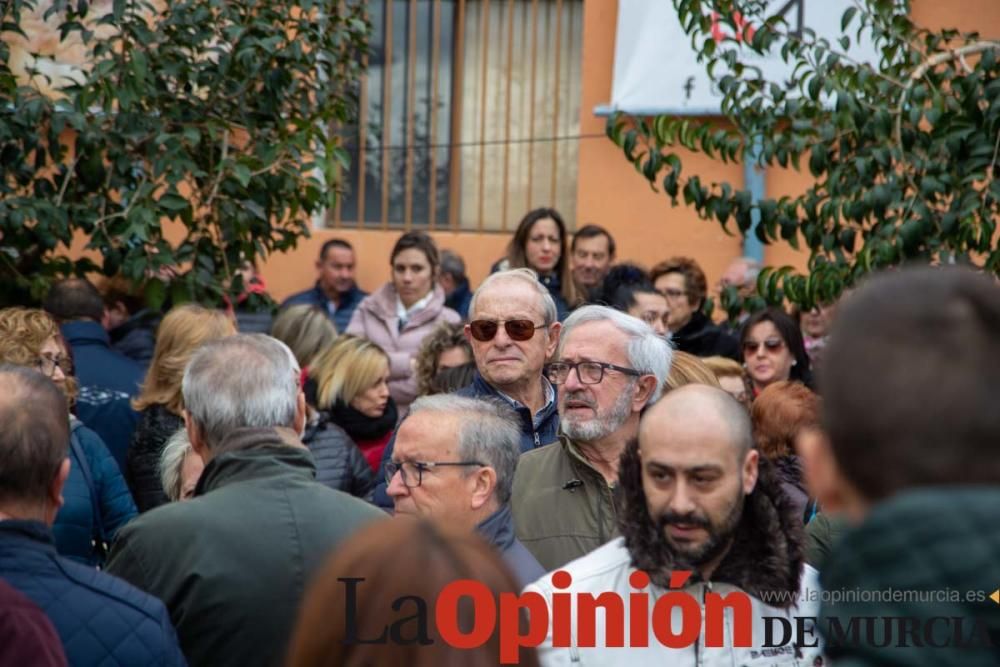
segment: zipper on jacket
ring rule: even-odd
[[[536,448],[540,447],[540,438],[537,430],[533,430],[534,446]]]

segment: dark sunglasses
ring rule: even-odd
[[[533,337],[536,329],[543,328],[547,325],[535,325],[531,320],[523,319],[501,321],[507,336],[513,340],[521,342],[529,340]],[[490,341],[495,337],[499,329],[500,321],[490,320],[474,320],[469,323],[470,332],[473,338],[482,342]]]
[[[756,353],[762,343],[766,351],[774,352],[784,347],[784,343],[782,339],[777,337],[771,337],[761,342],[749,340],[743,343],[743,352],[752,354]]]

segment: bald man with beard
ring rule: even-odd
[[[737,401],[720,389],[702,385],[689,385],[670,392],[642,416],[638,438],[626,449],[619,467],[620,537],[561,568],[572,576],[570,587],[555,587],[551,573],[526,589],[541,594],[551,607],[554,592],[598,595],[611,592],[626,602],[637,589],[629,578],[637,569],[647,573],[651,582],[642,589],[648,596],[648,646],[630,646],[629,604],[624,604],[625,647],[607,646],[609,614],[596,614],[596,647],[578,646],[579,621],[571,622],[571,647],[553,648],[551,632],[539,649],[543,665],[565,665],[575,661],[591,665],[661,664],[680,665],[733,665],[810,664],[820,653],[819,646],[794,646],[796,637],[806,644],[818,644],[815,633],[796,634],[796,617],[809,617],[805,624],[810,631],[819,604],[815,570],[804,563],[800,524],[769,463],[753,449],[748,414]],[[721,646],[708,646],[704,622],[697,637],[687,646],[672,649],[659,642],[652,623],[655,601],[669,591],[688,593],[697,603],[704,620],[706,595],[740,593],[748,595],[752,638],[750,647],[736,647],[732,620],[724,624]],[[765,647],[765,617],[778,617],[770,622],[776,644],[781,642],[783,621],[789,623],[792,634],[785,645]],[[681,609],[673,606],[670,626],[675,634],[681,633]],[[671,572],[687,571],[690,575],[681,587],[671,587]]]

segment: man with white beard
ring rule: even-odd
[[[643,321],[605,306],[585,306],[574,311],[564,322],[557,361],[549,365],[546,375],[551,383],[559,387],[558,404],[562,432],[559,441],[521,455],[514,481],[512,506],[517,537],[549,572],[599,547],[617,535],[613,495],[618,476],[618,462],[628,442],[637,437],[640,412],[659,398],[673,356],[668,343]]]

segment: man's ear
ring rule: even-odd
[[[485,466],[477,469],[477,471],[473,474],[474,482],[470,503],[473,510],[477,510],[485,506],[493,496],[497,485],[497,478],[496,471],[491,467]]]
[[[54,521],[56,516],[64,503],[63,492],[64,487],[70,473],[71,465],[70,457],[63,460],[52,479],[49,485],[47,493],[48,506],[46,510],[45,523],[51,525]]]
[[[297,395],[295,420],[293,424],[293,428],[300,438],[304,433],[307,420],[308,411],[304,393],[301,389]]]
[[[562,325],[560,322],[555,322],[547,327],[548,333],[548,339],[546,349],[546,359],[553,359],[559,344]]]
[[[868,505],[862,496],[843,474],[834,454],[832,447],[826,435],[817,429],[810,429],[799,434],[795,441],[796,451],[803,463],[803,475],[808,491],[814,496],[825,511],[846,513],[856,520],[862,518]]]
[[[743,475],[743,489],[744,495],[749,495],[755,489],[759,474],[759,452],[755,449],[750,449],[744,458],[742,469]]]
[[[636,383],[636,389],[632,401],[632,412],[640,412],[647,404],[650,397],[656,388],[657,382],[655,375],[644,375],[639,377]]]
[[[202,430],[185,408],[182,413],[188,438],[193,450],[202,460],[206,464],[209,462],[210,458],[207,446],[204,439]]]

